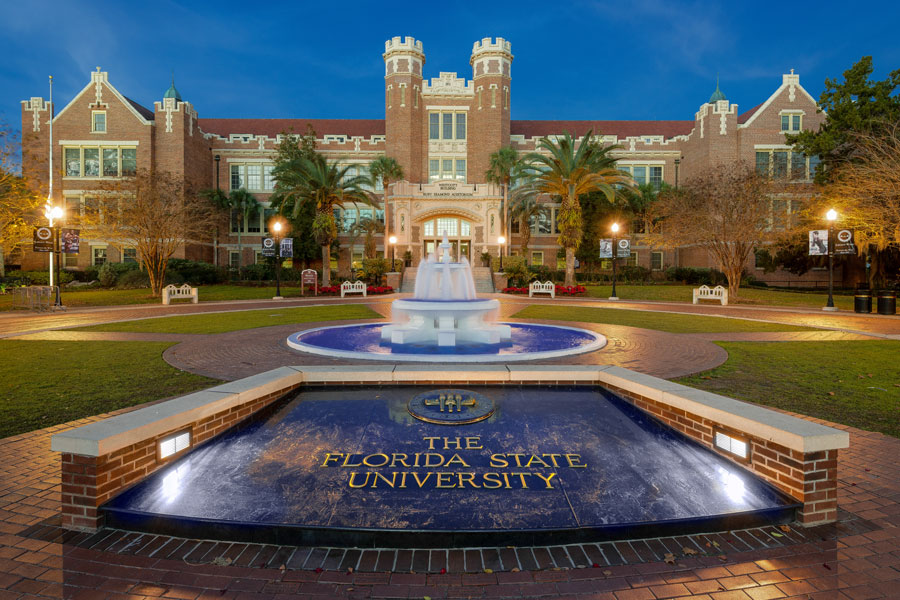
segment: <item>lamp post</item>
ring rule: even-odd
[[[503,267],[503,263],[502,263],[504,247],[506,240],[505,236],[498,236],[499,252],[499,269],[502,273]]]
[[[388,237],[388,241],[390,248],[390,272],[395,272],[395,264],[394,249],[397,242],[397,237],[392,235]]]
[[[675,172],[674,182],[674,186],[677,190],[678,187],[679,173],[679,166],[681,161],[679,157],[674,160]]]
[[[63,217],[63,209],[58,206],[52,206],[48,203],[45,208],[45,215],[49,223],[49,227],[53,230],[54,234],[53,250],[50,257],[50,269],[49,278],[50,286],[54,287],[54,253],[56,256],[55,299],[54,306],[58,307],[62,307],[60,292],[60,256],[61,252],[60,241],[60,230],[57,222]]]
[[[276,295],[274,299],[281,299],[280,284],[281,256],[281,234],[283,227],[281,220],[277,220],[272,224],[272,229],[274,233],[276,265]]]
[[[827,303],[823,310],[828,311],[837,311],[833,299],[833,265],[834,243],[834,223],[837,218],[837,213],[834,209],[830,209],[826,214],[826,218],[829,223],[828,248],[829,287]]]
[[[618,300],[616,289],[617,259],[617,253],[618,243],[617,234],[619,230],[619,226],[618,223],[613,223],[611,227],[613,234],[612,257],[613,276],[612,283],[612,294],[609,300]]]

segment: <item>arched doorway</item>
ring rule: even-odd
[[[472,224],[469,220],[456,216],[450,215],[446,216],[438,216],[422,222],[423,240],[423,256],[428,256],[436,251],[445,233],[451,246],[451,257],[454,261],[458,261],[464,256],[471,264],[472,238]]]

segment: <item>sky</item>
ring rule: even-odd
[[[424,43],[427,79],[447,70],[471,79],[469,59],[473,42],[484,37],[503,37],[511,42],[513,55],[511,101],[513,119],[689,120],[715,89],[717,75],[723,92],[742,112],[764,101],[780,85],[781,75],[793,68],[814,99],[822,94],[825,78],[838,78],[864,55],[873,55],[877,80],[900,67],[900,50],[895,29],[900,13],[900,2],[888,1],[852,2],[696,2],[676,0],[563,1],[382,2],[257,2],[156,0],[152,2],[1,0],[0,13],[0,121],[19,129],[21,121],[19,100],[48,95],[48,75],[54,76],[54,96],[58,112],[90,81],[90,73],[99,65],[119,91],[149,108],[162,97],[174,73],[177,88],[203,118],[384,118],[383,53],[385,40],[398,35],[414,37]]]

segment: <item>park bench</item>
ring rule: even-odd
[[[162,301],[163,305],[169,305],[172,299],[183,299],[190,298],[193,303],[198,303],[198,288],[192,287],[188,284],[185,284],[180,287],[176,287],[175,285],[169,285],[164,288],[162,294]]]
[[[354,293],[361,293],[365,298],[367,295],[367,287],[365,283],[361,281],[357,281],[353,282],[346,281],[341,284],[341,297],[343,298],[345,294]]]
[[[529,297],[531,297],[535,294],[540,293],[550,294],[551,298],[555,298],[555,285],[553,282],[549,281],[542,283],[537,281],[530,283],[529,290]]]
[[[703,285],[698,288],[693,289],[693,304],[698,304],[699,300],[707,299],[720,301],[722,305],[728,305],[728,290],[721,285],[711,288],[707,285]]]

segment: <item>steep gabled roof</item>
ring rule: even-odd
[[[325,135],[337,135],[358,136],[367,138],[376,135],[385,135],[385,121],[381,119],[279,119],[201,118],[198,123],[202,131],[226,138],[231,135],[250,134],[259,136],[264,135],[273,138],[286,131],[301,135],[305,134],[308,123],[312,126],[319,138]]]
[[[742,124],[749,120],[763,105],[765,103],[761,103],[739,115],[737,120],[739,124]]]
[[[695,121],[652,121],[648,120],[636,121],[574,121],[552,120],[512,120],[510,126],[510,134],[515,135],[523,135],[527,138],[562,134],[566,132],[579,137],[585,135],[588,130],[592,130],[594,134],[615,135],[619,138],[645,136],[662,136],[667,139],[680,135],[689,135],[695,124]]]
[[[131,104],[131,106],[147,120],[152,121],[156,118],[154,112],[146,108],[135,101],[123,95],[126,101]]]

